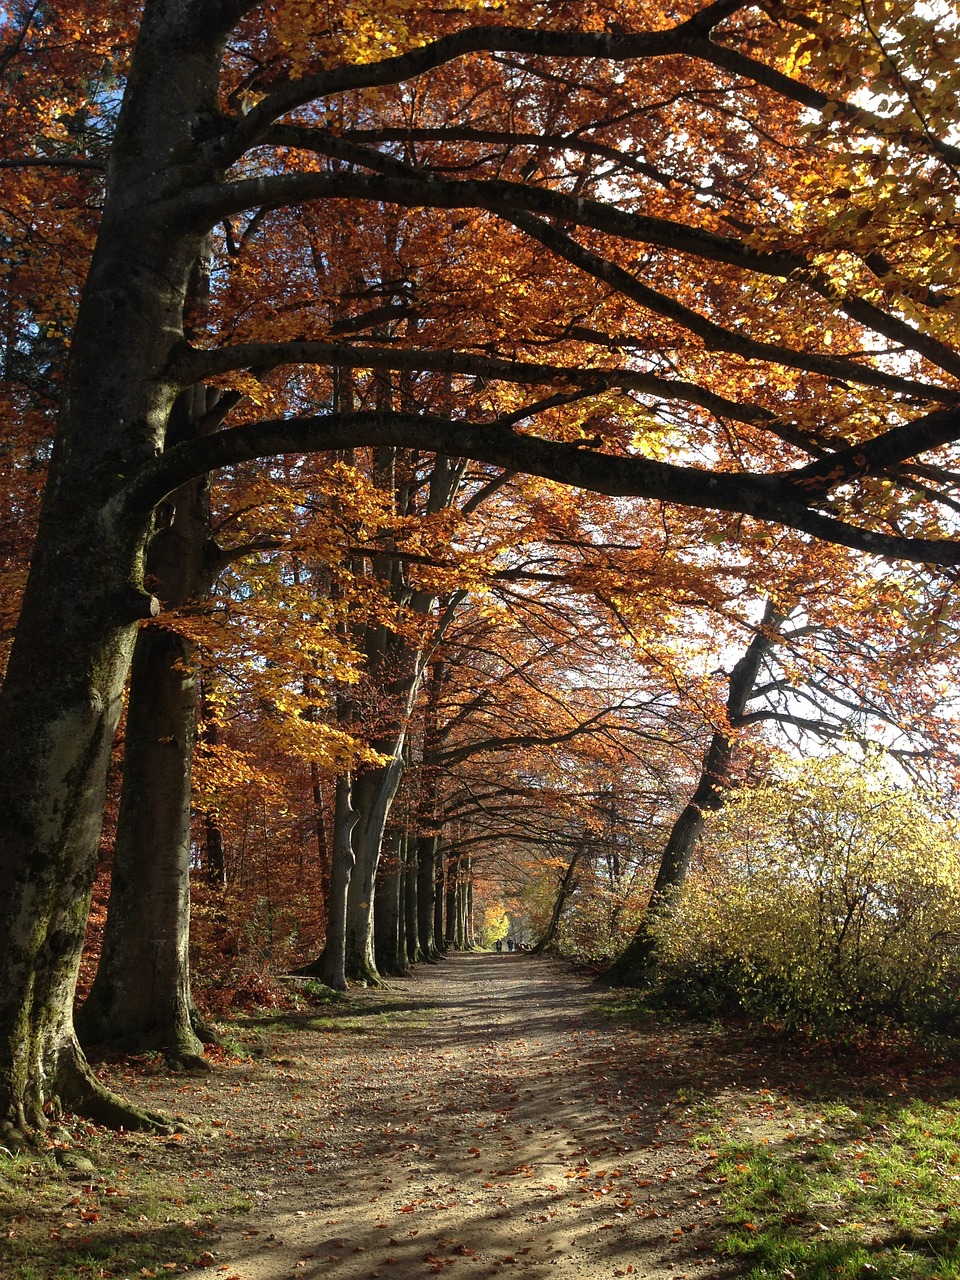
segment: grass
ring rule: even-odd
[[[688,1029],[706,1048],[697,1051],[696,1088],[683,1081],[670,1108],[700,1128],[691,1144],[709,1153],[704,1175],[722,1194],[721,1250],[746,1280],[960,1280],[960,1069],[954,1042],[949,1057],[904,1040],[861,1037],[855,1044],[833,1044],[726,1025],[709,1016],[693,1024],[688,1011],[664,1011],[649,993],[619,990],[605,996],[601,1008],[615,1021],[647,1031]],[[744,1064],[731,1074],[723,1069],[723,1055],[741,1056]],[[719,1054],[710,1066],[712,1044]]]
[[[727,1138],[714,1146],[714,1179],[722,1185],[727,1230],[725,1251],[743,1262],[745,1277],[797,1280],[960,1280],[960,1102],[956,1097],[902,1098],[886,1104],[856,1096],[819,1110],[793,1107],[792,1128],[757,1138]]]
[[[174,1183],[162,1184],[151,1171],[118,1167],[110,1158],[111,1134],[90,1132],[83,1135],[85,1153],[93,1157],[97,1172],[86,1175],[71,1174],[59,1166],[53,1153],[21,1155],[0,1150],[0,1236],[3,1240],[0,1274],[23,1280],[83,1280],[171,1274],[201,1258],[221,1216],[251,1209],[235,1195],[220,1205]]]

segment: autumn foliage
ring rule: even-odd
[[[661,860],[690,804],[773,825],[779,799],[761,786],[771,754],[886,748],[899,785],[954,788],[954,713],[959,254],[952,250],[960,151],[941,123],[955,118],[955,25],[888,0],[830,5],[462,0],[452,5],[147,1],[142,7],[53,2],[0,8],[0,72],[13,106],[0,116],[0,359],[5,436],[0,458],[0,632],[9,658],[0,717],[11,820],[4,854],[20,977],[10,983],[11,1080],[31,1073],[15,1029],[59,1006],[45,1078],[87,1079],[68,1013],[111,751],[129,665],[149,691],[171,676],[173,729],[143,725],[131,687],[118,856],[164,760],[169,792],[171,878],[195,882],[194,961],[218,1006],[298,966],[341,988],[489,939],[499,927],[548,929],[577,958],[606,963],[647,915]],[[886,977],[841,979],[854,995],[821,997],[839,1015],[880,1011]],[[691,896],[660,945],[694,944],[707,899]],[[803,823],[786,844],[763,845],[762,866],[792,883]],[[743,892],[764,882],[757,866],[744,879],[720,842],[710,870]],[[906,861],[888,875],[926,885],[925,854],[896,833]],[[763,651],[751,687],[732,696],[743,654]],[[187,964],[181,962],[180,1020],[191,1015]],[[165,646],[178,655],[160,674],[144,665]],[[934,961],[897,952],[904,974]],[[40,1084],[21,1115],[43,1116]],[[848,962],[824,940],[838,982]],[[928,1001],[919,976],[903,1006]],[[894,955],[878,914],[878,953]],[[174,931],[185,955],[185,908]]]

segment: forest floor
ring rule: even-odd
[[[73,1130],[92,1166],[64,1141],[57,1178],[20,1156],[19,1181],[5,1182],[0,1166],[0,1209],[21,1207],[0,1228],[0,1275],[21,1280],[179,1275],[235,1280],[358,1280],[449,1274],[451,1280],[477,1280],[503,1274],[534,1280],[608,1280],[622,1275],[654,1280],[712,1280],[744,1274],[744,1260],[724,1248],[732,1225],[724,1207],[728,1178],[714,1148],[734,1136],[759,1148],[822,1143],[829,1126],[841,1129],[856,1062],[823,1062],[807,1048],[709,1026],[617,1023],[602,1011],[605,998],[566,965],[525,955],[456,955],[384,990],[359,991],[325,1010],[246,1017],[232,1026],[236,1040],[213,1072],[185,1078],[139,1061],[104,1068],[105,1079],[126,1096],[179,1117],[179,1131],[165,1136]],[[878,1088],[893,1097],[896,1069]],[[827,1204],[813,1216],[840,1215]],[[761,1274],[794,1275],[780,1266]]]

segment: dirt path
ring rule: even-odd
[[[624,1030],[599,1017],[588,985],[560,964],[524,956],[458,955],[382,992],[361,993],[359,1009],[333,1017],[329,1030],[305,1032],[265,1022],[256,1059],[232,1062],[209,1078],[117,1082],[152,1105],[214,1121],[209,1142],[127,1138],[129,1157],[183,1182],[186,1202],[208,1192],[214,1202],[252,1201],[252,1212],[222,1217],[200,1246],[203,1265],[189,1275],[242,1280],[361,1280],[366,1277],[415,1277],[448,1272],[456,1280],[512,1274],[531,1280],[607,1280],[623,1274],[662,1280],[731,1274],[715,1253],[718,1189],[710,1180],[706,1157],[691,1142],[696,1121],[682,1090],[698,1078],[697,1057],[708,1046],[689,1032]]]

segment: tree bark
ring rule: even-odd
[[[193,1007],[189,963],[191,785],[199,701],[198,645],[159,624],[139,630],[134,652],[127,715],[121,796],[108,912],[98,973],[77,1022],[84,1043],[107,1043],[130,1052],[163,1047],[173,1064],[195,1068],[206,1067],[201,1041],[216,1039]],[[166,606],[179,607],[207,593],[219,558],[212,539],[207,478],[198,478],[180,489],[168,502],[169,524],[155,536],[148,553],[148,569]],[[171,432],[188,439],[218,393],[197,387],[180,396],[171,419]]]
[[[347,990],[346,958],[347,895],[355,864],[352,835],[357,819],[351,801],[351,780],[349,774],[338,777],[335,790],[334,833],[331,866],[327,935],[324,951],[319,962],[319,975],[326,984],[336,990]]]
[[[436,834],[420,835],[416,841],[418,928],[422,960],[432,962],[439,958],[440,954],[435,942],[434,927],[437,854],[439,838]]]
[[[144,552],[151,533],[151,507],[117,500],[126,478],[160,453],[178,387],[167,374],[181,330],[188,284],[206,228],[171,221],[165,201],[184,179],[170,157],[214,119],[222,38],[199,39],[190,19],[167,3],[147,4],[113,144],[109,194],[72,341],[59,430],[51,463],[32,565],[0,703],[0,807],[5,823],[0,872],[5,891],[0,921],[6,945],[0,958],[0,1118],[20,1129],[42,1128],[62,1104],[129,1125],[161,1123],[157,1117],[125,1106],[94,1079],[75,1037],[72,1008],[103,808],[106,773],[139,618],[153,616],[158,607],[144,586]],[[209,154],[196,155],[193,177],[214,180],[217,172]]]
[[[446,952],[444,925],[445,881],[445,860],[439,839],[436,854],[433,916],[433,946],[438,956],[443,956]]]
[[[445,948],[457,948],[457,892],[459,868],[459,855],[454,854],[448,860],[446,868],[445,885],[445,913],[444,942]]]
[[[202,1044],[193,1029],[189,969],[189,795],[196,706],[195,646],[172,632],[160,629],[140,633],[134,654],[120,806],[111,890],[100,964],[87,1001],[76,1017],[82,1042],[107,1043],[135,1052],[160,1047],[177,1063],[195,1067],[204,1063]]]
[[[374,902],[377,870],[384,833],[391,805],[398,789],[403,769],[402,758],[398,750],[388,764],[364,771],[355,780],[352,793],[352,801],[356,817],[353,841],[355,861],[348,888],[345,942],[345,970],[347,979],[373,985],[381,983],[375,962],[374,941]]]
[[[417,905],[417,878],[416,845],[415,841],[409,841],[405,853],[404,878],[404,891],[405,950],[409,965],[419,963],[421,954]]]
[[[409,973],[405,942],[405,931],[401,927],[404,904],[402,899],[406,836],[404,828],[393,826],[386,831],[378,869],[376,893],[374,906],[375,924],[375,947],[377,968],[380,973],[389,976],[403,976]]]
[[[324,817],[324,802],[319,767],[314,760],[310,762],[311,790],[313,805],[313,821],[316,840],[319,871],[319,888],[321,897],[325,903],[329,899],[330,881],[330,854]]]

